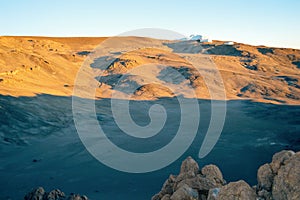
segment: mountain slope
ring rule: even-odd
[[[99,83],[99,88],[96,89],[96,96],[100,98],[110,98],[113,92],[119,93],[118,97],[141,99],[154,99],[158,97],[170,97],[175,95],[192,96],[190,91],[194,91],[197,98],[212,98],[211,93],[208,89],[207,80],[217,83],[211,87],[216,87],[222,83],[217,79],[215,72],[211,70],[211,66],[215,65],[221,74],[225,88],[227,99],[238,99],[249,98],[258,101],[277,103],[299,104],[300,92],[299,78],[300,68],[300,50],[247,45],[238,43],[231,45],[226,45],[221,41],[215,41],[201,44],[196,41],[166,41],[133,37],[118,38],[121,47],[118,52],[110,52],[111,63],[101,68],[97,68],[101,63],[95,61],[87,70],[93,80]],[[63,96],[72,96],[76,75],[82,64],[96,46],[107,38],[59,38],[37,37],[0,37],[0,93],[4,95],[21,96],[33,96],[37,94],[49,94]],[[128,47],[132,44],[138,46],[144,44],[153,44],[153,48],[138,48],[133,51]],[[190,63],[188,58],[195,60],[200,67],[200,71],[195,69],[194,63]],[[141,70],[140,66],[151,65]],[[122,81],[118,82],[121,77]]]

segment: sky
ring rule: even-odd
[[[280,47],[300,48],[300,11],[300,0],[209,0],[205,1],[199,0],[122,0],[108,0],[104,1],[100,0],[2,0],[0,3],[0,35],[61,36],[113,36],[121,34],[125,32],[143,28],[154,28],[171,30],[187,36],[193,34],[208,35],[211,39],[220,40],[234,41],[257,45],[262,45]]]

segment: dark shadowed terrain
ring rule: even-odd
[[[38,186],[42,186],[47,190],[59,188],[67,193],[75,192],[85,194],[91,199],[140,199],[149,199],[160,189],[162,184],[170,174],[177,173],[181,162],[189,155],[196,158],[210,119],[210,101],[204,100],[199,100],[201,111],[201,119],[197,137],[186,153],[174,163],[159,171],[143,174],[130,174],[121,172],[108,168],[93,158],[86,150],[79,139],[73,121],[71,103],[71,98],[48,95],[38,95],[34,97],[18,97],[0,96],[0,135],[1,139],[0,148],[0,183],[1,187],[0,194],[0,199],[21,199],[28,191]],[[253,102],[246,100],[233,100],[227,102],[227,116],[223,132],[216,146],[208,156],[202,159],[196,159],[201,166],[212,163],[218,165],[223,173],[225,180],[230,181],[244,179],[251,185],[256,184],[256,173],[259,166],[270,161],[274,153],[284,149],[300,150],[300,138],[299,134],[300,106],[284,105],[277,105]],[[165,128],[154,138],[146,140],[134,140],[120,131],[113,120],[109,107],[110,103],[109,99],[96,100],[97,115],[99,122],[112,141],[127,150],[138,152],[146,152],[160,148],[171,140],[177,130],[180,116],[177,98],[163,98],[152,101],[131,101],[131,112],[136,123],[141,125],[149,123],[148,109],[152,104],[157,103],[165,106],[169,117]]]

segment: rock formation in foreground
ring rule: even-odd
[[[226,183],[219,168],[214,165],[210,165],[204,166],[200,171],[198,164],[190,157],[183,161],[181,166],[180,173],[178,176],[171,175],[165,182],[160,192],[151,198],[154,200],[257,200],[300,200],[300,152],[296,152],[284,150],[273,155],[272,162],[263,165],[258,169],[257,178],[258,182],[256,186],[251,187],[246,182],[242,180],[235,182]]]
[[[24,197],[24,200],[87,200],[89,199],[85,196],[78,195],[72,194],[67,197],[64,193],[65,192],[60,191],[59,189],[53,190],[50,192],[45,192],[45,190],[41,187],[38,188],[33,190]]]
[[[182,163],[179,175],[171,175],[165,182],[160,192],[152,197],[152,200],[300,200],[300,152],[296,152],[284,150],[275,154],[272,159],[272,162],[263,165],[258,169],[257,176],[258,184],[252,187],[249,184],[242,180],[234,182],[226,183],[220,170],[216,165],[206,165],[200,170],[196,161],[189,157]],[[24,197],[24,200],[87,200],[89,199],[85,196],[71,194],[68,198],[64,193],[57,189],[47,193],[43,188],[40,187],[33,190]]]

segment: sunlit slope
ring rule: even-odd
[[[226,45],[221,41],[201,44],[195,41],[165,41],[146,38],[124,37],[117,40],[122,49],[117,52],[111,52],[111,62],[106,66],[96,67],[102,64],[96,61],[86,69],[90,77],[97,83],[96,96],[100,98],[110,98],[114,92],[119,98],[152,99],[182,95],[186,97],[212,98],[211,93],[216,91],[224,82],[226,99],[239,99],[248,98],[263,102],[299,104],[300,92],[299,76],[300,68],[300,50],[247,45],[243,44]],[[79,69],[92,50],[108,38],[60,38],[38,37],[0,37],[0,93],[4,95],[19,96],[33,96],[37,94],[49,94],[61,96],[70,96],[73,92],[74,82]],[[147,44],[147,48],[138,48],[133,51],[128,48],[139,44]],[[219,70],[222,80],[218,78],[215,71],[210,70],[215,67]],[[216,83],[207,85],[207,79],[212,83]],[[153,44],[153,48],[149,48],[150,44]]]

